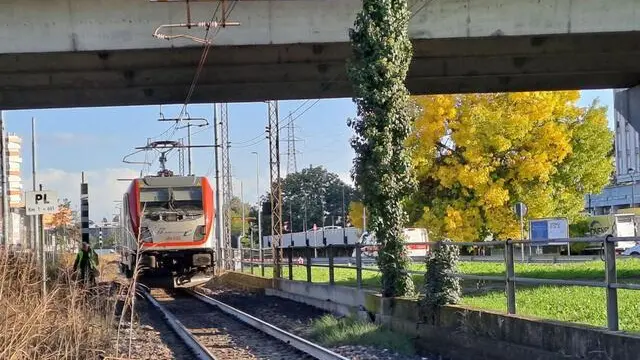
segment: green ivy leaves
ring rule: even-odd
[[[363,10],[358,14],[353,28],[349,32],[353,55],[347,66],[347,73],[353,85],[359,116],[348,123],[356,132],[351,144],[356,153],[353,172],[355,180],[362,192],[363,200],[371,219],[370,226],[381,246],[378,253],[378,264],[382,273],[383,296],[404,296],[414,293],[414,286],[407,271],[409,263],[403,245],[403,225],[408,218],[403,208],[403,202],[415,185],[409,155],[404,145],[415,116],[415,110],[405,86],[405,81],[412,55],[412,46],[408,34],[409,12],[406,0],[363,0]]]

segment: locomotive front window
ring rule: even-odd
[[[169,201],[170,197],[170,193],[168,188],[142,188],[140,192],[140,200],[141,204],[147,204],[147,206],[156,204],[161,203],[165,203]]]
[[[172,197],[173,201],[176,205],[181,207],[202,210],[203,206],[202,201],[202,189],[199,187],[189,187],[185,188],[176,188],[172,189]]]
[[[185,215],[189,217],[202,215],[203,210],[202,191],[200,187],[177,187],[173,188],[142,188],[140,191],[140,200],[141,206],[145,209],[144,213],[149,215],[169,212],[179,214]]]

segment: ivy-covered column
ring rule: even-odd
[[[459,248],[447,241],[437,243],[439,244],[432,249],[426,259],[427,271],[425,277],[424,292],[425,296],[421,302],[424,310],[432,316],[435,316],[435,309],[443,305],[460,303],[461,297],[461,280],[452,274],[458,273]]]
[[[383,296],[392,297],[412,294],[415,286],[407,272],[409,261],[403,246],[403,226],[407,218],[402,204],[414,184],[409,156],[405,148],[405,141],[411,129],[412,122],[415,117],[415,107],[404,84],[412,55],[412,47],[408,33],[409,12],[406,0],[363,0],[363,8],[357,16],[354,27],[349,33],[353,54],[347,68],[348,75],[353,85],[359,118],[349,121],[349,125],[357,132],[351,143],[356,153],[354,168],[355,180],[363,195],[363,201],[371,220],[368,227],[374,232],[380,247],[378,253],[378,264],[382,273]]]

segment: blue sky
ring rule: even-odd
[[[128,183],[116,181],[120,178],[131,178],[139,175],[142,166],[122,163],[122,158],[133,151],[134,147],[144,145],[148,137],[158,136],[171,125],[166,122],[158,122],[160,106],[140,106],[8,111],[4,112],[6,131],[16,133],[23,138],[23,162],[22,173],[25,189],[31,188],[31,118],[36,117],[38,180],[46,189],[57,190],[61,198],[69,198],[77,208],[80,188],[80,172],[85,171],[88,179],[90,196],[90,217],[95,221],[112,216],[115,209],[114,200],[119,200]],[[280,102],[281,124],[288,114],[296,110],[296,144],[298,169],[311,165],[322,165],[347,182],[354,154],[348,143],[353,131],[346,126],[346,119],[355,116],[356,109],[351,99],[288,101]],[[232,170],[234,177],[234,193],[240,197],[240,181],[243,183],[245,201],[253,202],[257,199],[256,186],[256,157],[252,152],[258,152],[260,188],[263,193],[268,185],[268,142],[261,137],[267,123],[267,103],[229,103],[229,112]],[[193,149],[193,167],[196,174],[208,174],[213,181],[214,174],[213,150],[209,149]],[[582,91],[581,105],[588,105],[595,99],[608,106],[610,126],[613,120],[613,96],[611,90]],[[213,129],[208,128],[193,128],[193,144],[209,144],[213,142]],[[211,105],[189,105],[188,110],[190,117],[205,117],[211,121],[213,111]],[[162,106],[164,116],[171,119],[178,116],[181,106]],[[284,172],[287,164],[287,142],[281,142],[281,163]],[[175,156],[169,160],[169,167],[177,171],[178,167]],[[186,128],[175,133],[174,138],[186,137]],[[151,167],[152,173],[158,170],[158,164],[156,160]],[[280,137],[286,140],[287,132],[283,130]],[[133,158],[143,161],[144,155]]]

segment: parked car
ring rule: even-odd
[[[622,255],[629,256],[640,256],[640,245],[635,245],[635,246],[625,249],[622,253]]]

